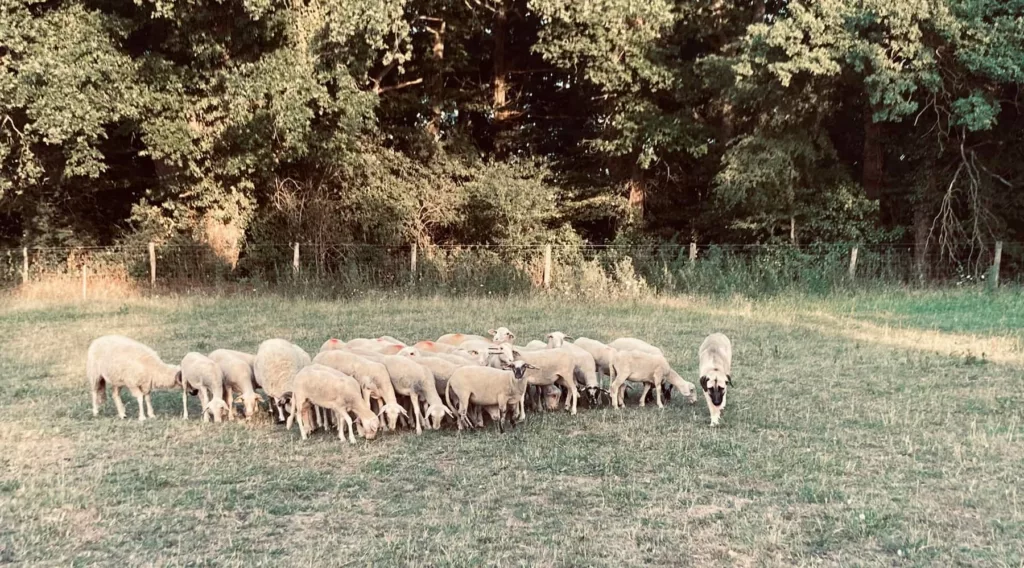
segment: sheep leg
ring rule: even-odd
[[[226,387],[225,400],[228,405],[228,415],[227,417],[229,421],[234,421],[236,418],[234,402],[234,395],[232,387]]]
[[[343,418],[348,427],[349,436],[349,440],[350,444],[355,444],[356,441],[353,430],[353,421],[351,417],[347,412],[343,412]]]
[[[112,397],[118,412],[118,416],[122,419],[126,419],[126,410],[120,394],[121,390],[121,386],[114,386],[112,390]]]
[[[304,421],[304,413],[301,411],[291,413],[288,418],[289,426],[294,416],[298,423],[300,434],[302,440],[306,440],[308,437],[307,430]],[[304,405],[304,401],[297,401],[293,399],[293,403],[297,403],[300,404],[299,408]]]
[[[326,430],[327,429],[325,425],[324,420],[323,410],[320,406],[316,406],[316,417],[318,425]]]
[[[148,415],[149,418],[154,419],[156,418],[153,408],[151,398],[151,393],[144,393],[144,400],[146,404]]]
[[[422,434],[421,413],[418,397],[412,400],[412,405],[414,412],[416,431],[417,434]],[[417,395],[411,395],[415,397]]]
[[[642,393],[640,397],[640,402],[639,407],[645,407],[646,398],[652,386],[648,383],[644,383],[644,387]],[[659,400],[660,402],[660,397]]]
[[[137,387],[129,387],[131,394],[136,398],[138,406],[139,416],[139,421],[145,421],[146,417],[145,412],[144,395],[141,389]]]
[[[279,422],[284,422],[286,419],[284,415],[284,411],[283,408],[277,400],[278,399],[274,398],[275,405],[277,408],[277,410],[279,418]]]
[[[182,397],[183,409],[183,419],[186,420],[188,419],[187,396],[187,383],[183,383]]]
[[[203,410],[202,413],[202,420],[205,422],[209,422],[209,417],[210,413],[208,407],[210,400],[210,398],[206,391],[206,388],[201,386],[199,389],[199,394]]]
[[[625,391],[624,385],[628,375],[625,373],[619,373],[610,385],[610,391],[612,399],[612,407],[615,408],[624,407]]]
[[[655,379],[654,387],[656,402],[659,409],[665,408],[662,401],[662,382],[660,378]]]
[[[93,387],[92,393],[93,415],[98,417],[100,406],[103,405],[105,397],[105,385],[101,389],[98,385]]]

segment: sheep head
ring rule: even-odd
[[[450,410],[444,404],[435,404],[429,406],[425,412],[428,424],[430,428],[436,430],[440,429],[443,420],[445,416],[454,416]]]
[[[382,415],[386,415],[388,428],[395,431],[399,416],[408,416],[407,412],[404,407],[398,404],[385,404],[377,414],[378,419]]]
[[[356,423],[361,424],[361,432],[365,439],[370,440],[375,438],[380,428],[380,420],[375,416],[365,421],[357,417]]]
[[[497,343],[514,342],[515,336],[507,327],[498,327],[500,328],[488,330],[488,332],[492,337],[493,342]]]
[[[258,393],[252,392],[244,393],[237,397],[234,402],[239,403],[243,405],[245,419],[251,418],[259,408],[259,403],[264,402],[264,399]]]
[[[521,361],[514,361],[507,363],[503,363],[502,369],[512,371],[515,380],[520,381],[524,380],[526,371],[528,369],[538,369],[537,367],[520,360]]]
[[[215,422],[220,422],[222,418],[228,411],[228,407],[226,402],[218,398],[214,398],[207,403],[203,410],[204,413],[209,412],[213,417]]]
[[[566,341],[571,341],[573,338],[562,332],[556,332],[558,331],[547,334],[546,341],[549,348],[557,348],[563,346]]]

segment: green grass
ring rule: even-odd
[[[375,297],[336,302],[271,297],[155,298],[80,304],[0,300],[0,558],[29,565],[432,565],[628,566],[797,565],[1019,566],[1024,560],[1024,497],[1017,488],[1024,469],[1024,355],[1019,336],[1020,296],[948,293],[869,295],[812,301],[796,297],[762,302],[680,299],[609,303],[535,299],[403,300]],[[703,400],[691,407],[676,397],[667,408],[602,409],[534,414],[512,433],[439,431],[390,433],[352,446],[320,432],[303,443],[297,433],[265,422],[216,424],[180,420],[180,393],[159,391],[154,397],[158,421],[117,420],[111,402],[93,419],[83,372],[88,341],[104,333],[124,333],[151,344],[168,360],[222,346],[252,351],[262,339],[281,335],[314,352],[326,337],[394,335],[402,339],[433,338],[447,331],[482,331],[501,324],[515,330],[522,343],[554,329],[601,339],[631,334],[660,344],[678,371],[695,383],[696,347],[707,333],[721,329],[735,341],[735,382],[720,429],[711,430]]]

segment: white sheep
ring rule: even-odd
[[[294,376],[303,368],[312,362],[307,353],[299,347],[284,339],[268,339],[259,345],[254,363],[254,375],[257,382],[274,403],[277,408],[279,421],[284,422],[285,418],[280,400],[284,393],[290,390],[290,383]]]
[[[696,399],[693,384],[682,379],[669,365],[666,359],[660,355],[638,351],[618,350],[612,359],[612,382],[609,389],[613,408],[624,406],[625,380],[644,383],[644,389],[640,401],[640,406],[644,406],[647,393],[653,385],[655,391],[657,406],[663,408],[661,388],[664,382],[670,384],[679,390],[692,404]]]
[[[497,344],[504,343],[513,343],[516,335],[510,331],[507,327],[498,327],[500,328],[488,330],[488,334],[492,336],[492,341]]]
[[[319,353],[312,362],[330,367],[352,377],[356,378],[363,390],[363,396],[366,403],[370,405],[371,400],[378,400],[381,405],[381,410],[387,418],[387,427],[393,431],[396,427],[398,418],[407,412],[398,403],[392,381],[384,364],[360,356],[348,351],[333,350]]]
[[[185,355],[181,363],[183,419],[188,420],[187,397],[189,389],[196,390],[202,403],[202,421],[209,421],[208,415],[212,415],[215,422],[221,422],[223,414],[229,413],[228,405],[224,400],[225,387],[223,371],[215,361],[206,356],[196,352],[190,352]]]
[[[243,406],[245,419],[253,416],[263,398],[255,392],[253,386],[255,382],[252,364],[255,360],[254,356],[247,353],[224,349],[219,349],[210,353],[208,357],[219,365],[224,376],[225,400],[228,404],[228,418],[232,421],[235,417],[234,404],[240,402]],[[233,399],[235,391],[239,395],[237,400]]]
[[[575,368],[575,360],[569,352],[561,349],[550,349],[539,351],[522,351],[515,348],[509,343],[504,343],[492,350],[500,353],[500,364],[509,364],[515,360],[521,360],[532,365],[536,369],[530,369],[527,374],[527,379],[531,385],[543,386],[558,384],[567,390],[566,408],[574,416],[577,412],[578,394],[574,384]],[[520,404],[520,420],[525,416],[523,400]]]
[[[400,345],[405,346],[405,343],[391,336],[384,335],[377,338],[377,341]]]
[[[437,339],[436,343],[448,344],[450,345],[457,346],[468,340],[487,340],[483,336],[472,334],[453,333],[443,335]]]
[[[547,343],[537,340],[530,340],[526,345],[521,348],[521,350],[534,351],[548,348]]]
[[[426,421],[430,429],[439,429],[445,416],[452,416],[451,412],[443,402],[436,388],[433,374],[426,368],[407,357],[394,355],[383,355],[370,351],[359,350],[354,353],[384,364],[387,369],[396,393],[411,398],[417,434],[422,434],[423,414],[426,414]],[[425,407],[421,415],[421,402]]]
[[[345,440],[343,423],[348,425],[350,443],[355,443],[352,419],[348,412],[354,413],[361,426],[361,434],[368,440],[375,438],[379,427],[379,420],[363,397],[359,382],[352,377],[330,367],[315,363],[301,369],[292,380],[292,390],[283,394],[281,399],[287,404],[291,404],[292,411],[287,419],[287,426],[289,430],[294,417],[298,417],[301,438],[305,441],[309,429],[303,420],[304,409],[310,404],[321,408],[334,411],[338,425],[339,439]]]
[[[573,339],[562,332],[555,332],[548,333],[546,338],[548,348],[557,349],[562,349],[569,352],[573,357],[575,365],[574,377],[579,387],[587,393],[589,403],[592,407],[598,405],[600,393],[605,392],[601,387],[597,374],[597,366],[593,356],[586,350],[565,340]]]
[[[732,350],[731,341],[723,333],[711,333],[701,344],[698,352],[699,362],[700,384],[704,393],[711,419],[711,426],[718,426],[721,414],[726,404],[727,387],[731,385],[731,368]]]
[[[139,409],[139,421],[145,421],[147,409],[149,418],[155,418],[151,400],[151,390],[156,389],[172,389],[181,384],[180,366],[165,364],[153,349],[139,342],[121,335],[106,335],[91,341],[87,354],[86,373],[92,395],[93,415],[98,416],[100,407],[105,400],[107,383],[112,387],[112,396],[120,418],[126,418],[125,407],[120,395],[121,388],[127,388],[137,400]]]
[[[500,432],[504,432],[505,414],[512,414],[511,425],[515,426],[516,420],[512,409],[522,400],[528,383],[525,375],[528,369],[537,369],[534,365],[520,361],[514,361],[500,370],[487,367],[462,367],[455,370],[447,384],[445,393],[448,404],[454,409],[452,395],[453,391],[460,402],[458,425],[460,430],[465,426],[472,427],[468,414],[470,405],[477,405],[483,407],[493,407],[496,412],[490,413],[493,419],[496,414]]]

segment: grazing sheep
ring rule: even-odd
[[[681,392],[692,404],[695,400],[694,385],[682,379],[669,365],[666,359],[660,355],[638,351],[630,351],[622,350],[615,353],[612,363],[612,382],[609,389],[613,408],[624,406],[623,398],[625,390],[624,385],[626,380],[645,383],[639,406],[645,406],[646,396],[651,387],[655,388],[657,407],[663,408],[661,387],[663,383],[671,384]]]
[[[452,334],[447,334],[443,335],[437,339],[436,343],[449,344],[447,345],[458,346],[462,343],[468,340],[475,340],[486,341],[485,337],[479,335],[471,334],[454,333]]]
[[[704,393],[711,418],[711,426],[718,426],[721,414],[726,404],[727,387],[731,385],[731,366],[732,350],[731,341],[722,333],[713,333],[705,338],[700,346],[698,354],[699,362],[700,384]]]
[[[188,420],[187,398],[189,389],[197,389],[203,408],[202,417],[203,421],[209,421],[208,415],[212,415],[214,422],[221,422],[223,414],[228,413],[228,406],[224,399],[224,376],[220,366],[210,358],[196,352],[190,352],[185,355],[181,363],[183,419]]]
[[[393,431],[396,427],[399,416],[405,414],[405,409],[398,404],[394,388],[386,367],[381,363],[367,359],[356,354],[346,351],[329,351],[318,354],[312,362],[330,367],[347,375],[354,377],[361,385],[365,402],[370,406],[371,398],[380,401],[381,408],[387,419],[387,428]]]
[[[512,410],[523,398],[527,384],[525,374],[528,369],[537,369],[534,365],[520,361],[515,361],[504,366],[502,370],[485,367],[461,367],[454,372],[447,384],[445,392],[449,406],[453,407],[452,391],[460,402],[458,424],[460,431],[464,426],[474,427],[468,416],[469,405],[473,404],[484,407],[496,407],[499,431],[504,432],[505,414],[513,414],[511,421],[512,426],[516,426],[516,419]],[[491,413],[492,419],[496,413]]]
[[[294,417],[298,416],[300,434],[303,440],[307,439],[307,427],[302,418],[305,407],[311,404],[324,409],[334,411],[338,425],[339,439],[345,440],[343,423],[348,425],[350,443],[355,444],[352,419],[348,412],[355,413],[364,437],[369,440],[375,438],[379,427],[379,420],[363,397],[359,382],[352,377],[327,366],[314,363],[300,370],[292,380],[292,390],[282,395],[282,400],[291,404],[293,410],[288,417],[287,426],[289,430]]]
[[[343,349],[347,346],[346,342],[340,340],[332,337],[323,343],[320,349],[321,353],[326,351],[333,350],[338,350]]]
[[[497,344],[504,343],[514,343],[515,335],[507,327],[498,327],[500,328],[488,330],[488,334],[492,336],[492,341]]]
[[[597,366],[593,357],[589,352],[574,344],[565,341],[572,338],[561,332],[555,332],[547,333],[547,347],[554,349],[562,349],[568,351],[573,357],[575,365],[575,371],[574,376],[579,388],[587,393],[588,403],[593,407],[599,403],[599,395],[603,392],[607,392],[602,389],[597,375]]]
[[[239,403],[243,405],[245,419],[251,418],[257,409],[259,402],[263,402],[263,398],[254,391],[254,375],[251,361],[255,360],[254,356],[240,352],[224,349],[219,349],[210,353],[208,357],[219,365],[224,375],[225,399],[228,405],[228,419],[232,421],[235,417],[234,403]],[[237,390],[239,394],[238,399],[234,400],[234,394]],[[248,355],[249,361],[242,357]]]
[[[530,351],[534,351],[548,348],[548,344],[537,340],[532,340],[520,349]]]
[[[299,347],[284,339],[268,339],[259,345],[254,364],[254,374],[256,381],[277,407],[279,422],[285,422],[282,405],[280,399],[284,393],[289,391],[291,380],[301,369],[311,363],[309,356]]]
[[[106,335],[91,341],[87,354],[86,373],[92,395],[93,415],[97,416],[106,396],[106,384],[113,388],[112,396],[120,419],[126,418],[125,407],[120,395],[121,388],[127,388],[137,400],[139,409],[139,421],[145,421],[147,409],[149,418],[155,418],[150,394],[153,389],[173,389],[181,383],[180,367],[164,363],[153,349],[132,339],[119,335]]]
[[[535,367],[528,372],[527,377],[530,385],[545,386],[555,384],[559,384],[567,390],[566,408],[574,416],[577,412],[578,394],[574,384],[575,368],[575,360],[569,352],[561,349],[550,349],[539,351],[522,351],[507,343],[503,343],[496,349],[500,354],[500,360],[502,364],[508,364],[515,360],[521,360]],[[521,417],[525,416],[523,403],[521,400],[520,411]]]
[[[428,427],[435,430],[439,429],[445,416],[452,416],[451,412],[444,404],[436,388],[433,375],[429,370],[408,357],[393,355],[383,355],[370,351],[354,351],[359,355],[384,364],[387,369],[396,393],[411,398],[417,434],[422,434],[423,414],[425,414]],[[421,403],[425,405],[425,409],[421,415]]]
[[[616,350],[631,351],[639,351],[664,356],[664,354],[661,349],[639,339],[626,337],[617,339],[609,343],[608,346]]]

